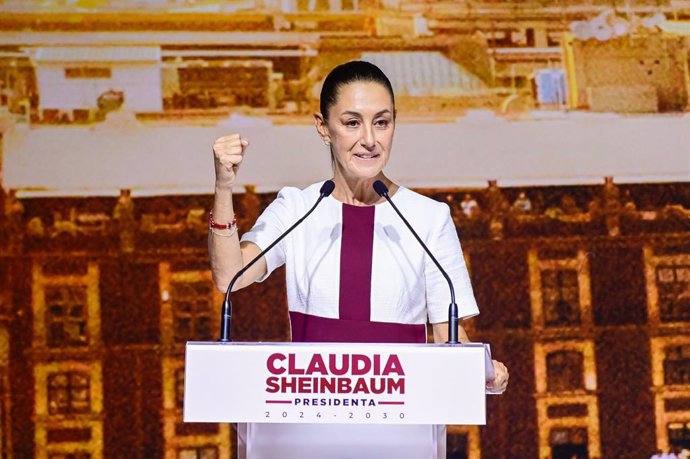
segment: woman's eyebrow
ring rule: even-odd
[[[345,111],[340,115],[348,115],[355,116],[361,118],[362,118],[362,114],[358,112],[354,111]],[[378,117],[383,115],[385,114],[389,114],[391,113],[389,109],[384,109],[384,110],[377,112],[374,116],[374,117]]]

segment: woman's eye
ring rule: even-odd
[[[389,125],[389,121],[387,120],[377,120],[375,124],[380,127],[386,127]]]
[[[346,126],[351,127],[355,127],[359,125],[359,122],[356,120],[350,120],[345,122]]]

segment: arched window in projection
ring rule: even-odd
[[[217,315],[213,305],[213,286],[208,282],[179,282],[173,281],[170,285],[171,298],[173,313],[174,339],[178,342],[185,342],[189,340],[212,340],[215,331],[212,327],[213,317]]]
[[[574,391],[584,389],[584,375],[583,354],[578,351],[567,350],[565,351],[558,351],[548,354],[547,359],[547,384],[548,392],[559,392]]]
[[[101,342],[99,271],[98,263],[78,261],[69,264],[60,260],[56,262],[43,265],[36,263],[33,268],[34,330],[38,342],[47,349],[59,349],[66,350],[96,346]]]
[[[683,263],[673,264],[668,264],[664,263],[656,266],[656,281],[659,297],[660,317],[662,322],[671,322],[690,321],[690,264]]]
[[[195,266],[176,266],[168,262],[159,264],[159,285],[162,303],[161,310],[161,334],[165,343],[170,345],[183,346],[188,341],[209,341],[214,339],[219,327],[219,316],[217,309],[223,299],[213,286],[210,270],[206,267],[199,269]]]
[[[671,246],[667,247],[662,246],[654,247],[650,245],[643,248],[645,263],[649,322],[653,325],[663,326],[667,325],[674,326],[687,326],[690,321],[690,254],[684,249]]]
[[[592,314],[590,284],[589,253],[583,248],[562,249],[541,248],[534,248],[528,251],[528,260],[530,283],[530,292],[532,308],[532,323],[535,328],[551,332],[557,336],[592,324]]]
[[[46,304],[45,317],[48,346],[55,347],[88,346],[89,337],[87,325],[88,321],[87,289],[85,285],[58,285],[56,286],[46,286],[45,291],[45,298]]]
[[[545,326],[576,326],[580,324],[580,308],[578,278],[577,270],[573,269],[545,269],[541,272],[544,320]]]
[[[690,344],[666,347],[664,361],[664,385],[690,385]]]
[[[90,377],[87,373],[75,371],[68,371],[66,372],[57,372],[48,375],[48,412],[51,415],[66,414],[82,414],[91,412]]]

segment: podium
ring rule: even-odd
[[[484,425],[486,420],[485,382],[493,370],[487,345],[479,343],[457,345],[429,344],[289,343],[244,343],[188,342],[186,348],[184,422],[237,422],[239,455],[248,459],[281,458],[350,458],[363,459],[389,457],[402,458],[445,458],[445,424]]]

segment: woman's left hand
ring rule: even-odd
[[[493,359],[493,363],[495,371],[495,379],[487,381],[486,387],[489,392],[494,393],[501,394],[506,390],[509,378],[509,374],[507,369],[505,365],[501,362],[494,360]]]

